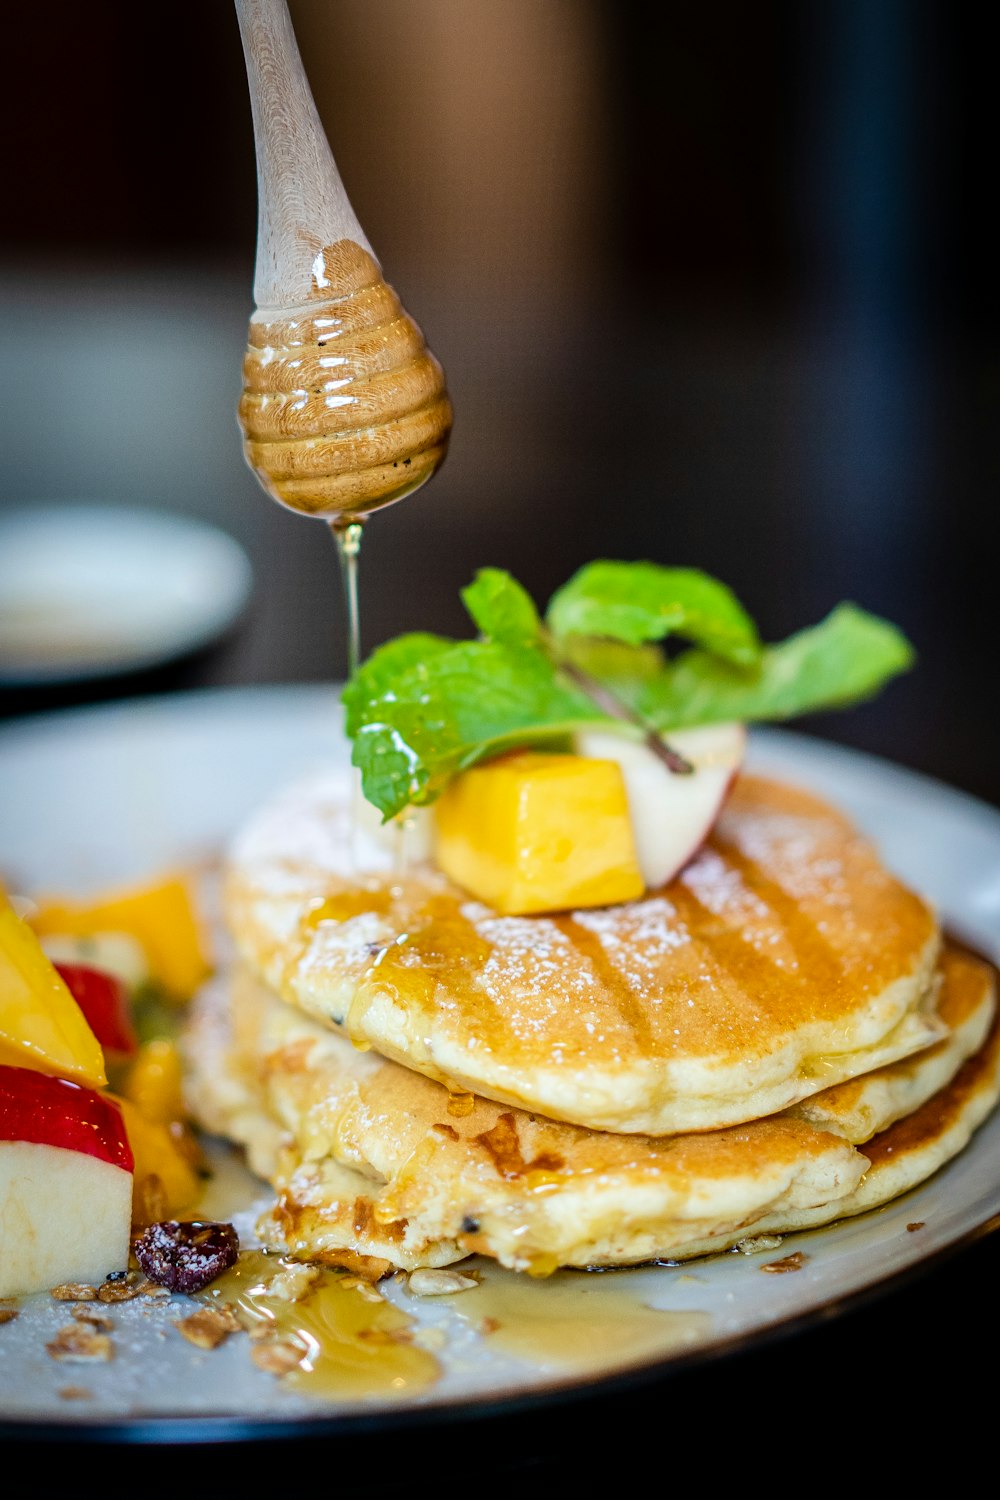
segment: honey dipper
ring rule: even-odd
[[[442,368],[389,284],[350,204],[319,117],[298,48],[286,0],[235,0],[248,77],[257,163],[258,231],[254,291],[238,414],[246,459],[266,492],[290,510],[329,522],[342,548],[357,554],[361,522],[372,512],[412,493],[432,476],[445,457],[453,417]],[[353,573],[347,579],[349,592],[356,584]]]

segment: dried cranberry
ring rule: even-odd
[[[150,1280],[173,1291],[188,1293],[200,1290],[236,1262],[239,1250],[238,1236],[232,1224],[213,1221],[169,1221],[151,1223],[134,1242],[133,1249],[138,1264]]]

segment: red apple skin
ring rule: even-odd
[[[133,1056],[138,1049],[138,1040],[132,1021],[129,993],[124,983],[116,976],[88,965],[60,961],[53,965],[66,984],[103,1049],[125,1056]]]
[[[100,1093],[69,1081],[30,1069],[0,1065],[0,1141],[23,1141],[73,1150],[109,1163],[131,1174],[134,1170],[134,1159],[121,1112],[113,1102]]]

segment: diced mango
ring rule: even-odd
[[[141,1227],[152,1218],[175,1217],[193,1208],[201,1192],[202,1184],[197,1172],[180,1148],[166,1123],[147,1118],[131,1099],[118,1095],[112,1096],[121,1108],[134,1158],[133,1227]]]
[[[212,970],[208,947],[190,882],[179,875],[170,875],[149,883],[100,894],[86,901],[60,897],[40,898],[35,912],[30,916],[31,925],[39,936],[82,936],[110,932],[129,933],[141,943],[149,966],[150,977],[175,999],[188,999]]]
[[[183,1068],[179,1048],[172,1039],[156,1038],[142,1044],[136,1056],[128,1068],[121,1087],[122,1093],[133,1102],[146,1118],[165,1124],[184,1118],[183,1083]]]
[[[38,936],[4,896],[0,895],[0,1063],[66,1078],[97,1090],[107,1083],[103,1051],[75,998],[42,948]]]
[[[621,769],[614,761],[557,753],[519,751],[470,769],[455,777],[434,805],[435,860],[448,877],[503,914],[527,914],[607,905],[638,898],[644,891]]]

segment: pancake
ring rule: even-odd
[[[994,972],[986,963],[955,946],[945,945],[940,961],[941,987],[937,1008],[939,1018],[949,1030],[946,1037],[913,1057],[830,1088],[789,1109],[788,1114],[837,1133],[856,1144],[863,1143],[895,1121],[910,1114],[950,1082],[961,1063],[980,1049],[992,1024],[996,1000]]]
[[[335,773],[303,781],[279,793],[246,824],[229,850],[223,896],[225,921],[239,956],[267,986],[323,1025],[450,1088],[596,1130],[655,1135],[714,1129],[777,1113],[827,1088],[916,1053],[944,1035],[932,1009],[941,930],[933,907],[885,868],[876,850],[840,812],[809,792],[746,774],[739,776],[706,845],[673,882],[636,902],[554,916],[504,917],[468,897],[428,864],[393,870],[386,849],[352,831],[348,778]]]
[[[479,1252],[512,1269],[540,1275],[562,1266],[609,1266],[682,1259],[722,1250],[757,1234],[787,1232],[859,1212],[918,1184],[964,1145],[997,1098],[1000,1057],[996,1033],[969,1058],[975,1028],[965,1027],[960,1045],[893,1065],[903,1080],[898,1094],[887,1076],[870,1106],[869,1119],[882,1100],[887,1120],[915,1090],[910,1075],[925,1062],[937,1088],[918,1110],[876,1134],[863,1152],[838,1132],[786,1113],[715,1131],[654,1138],[588,1130],[448,1089],[371,1051],[363,1052],[270,992],[243,967],[199,995],[185,1040],[190,1108],[204,1128],[244,1145],[250,1165],[277,1193],[257,1225],[264,1243],[304,1258],[352,1265],[358,1256],[380,1260],[385,1270],[442,1266]],[[996,1003],[991,969],[973,959],[947,957],[940,989],[941,1010],[992,1019]]]

